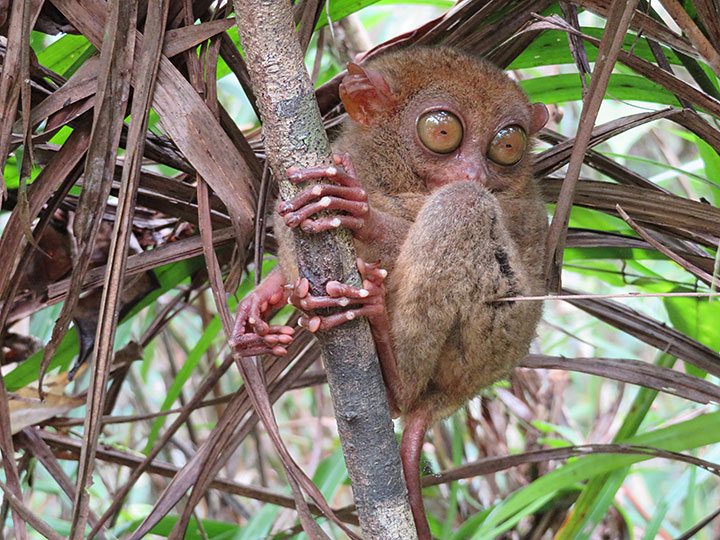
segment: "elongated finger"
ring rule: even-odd
[[[339,154],[333,154],[333,159],[336,164],[340,165],[344,168],[348,175],[352,177],[357,178],[354,167],[351,157],[349,153],[343,153]]]
[[[256,304],[250,312],[247,322],[248,326],[256,333],[259,335],[263,335],[267,334],[269,330],[269,326],[263,319],[262,313],[260,310],[258,305]]]
[[[287,300],[288,304],[295,305],[298,300],[307,296],[309,292],[309,281],[305,278],[298,278],[292,288]]]
[[[284,215],[289,212],[294,211],[306,205],[311,201],[327,196],[332,196],[348,200],[363,202],[367,202],[367,193],[363,188],[355,187],[349,187],[331,184],[319,184],[303,190],[289,200],[278,203],[277,210],[280,215]]]
[[[316,316],[310,318],[300,317],[299,324],[314,333],[320,330],[327,330],[334,327],[362,316],[369,317],[381,315],[385,313],[385,309],[383,305],[379,304],[371,304],[340,313],[322,317]]]
[[[384,269],[379,266],[379,262],[371,263],[365,262],[362,258],[357,258],[356,261],[357,267],[363,279],[368,279],[379,285],[384,281],[388,274],[387,270]]]
[[[363,288],[369,292],[369,299],[381,299],[384,303],[384,298],[386,293],[386,289],[382,282],[378,284],[365,278],[363,282]]]
[[[370,292],[363,288],[357,288],[338,281],[329,281],[326,285],[326,292],[331,297],[365,298],[370,297]]]
[[[279,345],[272,347],[259,347],[237,350],[239,349],[234,349],[234,352],[242,357],[257,356],[268,354],[276,356],[283,356],[287,354],[287,349]]]
[[[354,302],[347,298],[343,297],[337,298],[322,296],[307,296],[305,297],[293,299],[292,305],[305,312],[323,308],[340,307],[346,307]]]
[[[322,231],[336,229],[340,227],[345,227],[351,230],[357,231],[363,227],[364,223],[363,219],[347,215],[336,215],[338,216],[326,217],[322,217],[314,220],[308,219],[304,220],[300,226],[303,231],[307,233],[316,233]]]
[[[265,343],[272,346],[279,344],[286,345],[290,344],[293,340],[293,336],[286,334],[266,334],[268,335],[262,336]]]
[[[286,354],[286,346],[292,342],[292,336],[285,334],[278,334],[262,336],[252,333],[247,333],[235,337],[231,340],[230,344],[234,352],[243,356],[252,356],[262,354],[272,354],[279,356]]]
[[[287,168],[287,174],[288,180],[294,183],[325,178],[335,183],[349,187],[361,187],[361,183],[355,176],[351,176],[344,170],[336,166],[326,166],[322,167],[315,167],[304,169],[300,169],[296,167]]]
[[[369,206],[367,202],[351,201],[335,197],[325,196],[318,201],[301,207],[296,211],[288,213],[283,216],[285,224],[290,227],[296,227],[309,218],[322,211],[328,210],[345,211],[350,215],[362,219],[369,211]]]
[[[247,347],[260,346],[265,344],[263,336],[253,333],[245,333],[240,335],[234,336],[230,343],[233,348],[243,348]]]
[[[298,320],[298,324],[303,327],[307,329],[311,332],[314,333],[320,328],[321,324],[321,318],[317,316],[312,317],[300,317]]]
[[[293,327],[282,325],[270,325],[268,333],[271,334],[279,334],[294,335],[295,331]]]
[[[236,311],[235,328],[234,334],[240,334],[244,332],[244,329],[250,315],[253,299],[250,295],[241,301],[238,306]]]

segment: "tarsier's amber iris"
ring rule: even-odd
[[[527,145],[527,136],[524,130],[520,126],[512,125],[503,128],[499,130],[491,142],[487,154],[488,158],[500,165],[513,165],[520,161],[525,153]]]
[[[463,138],[463,126],[457,116],[450,112],[443,110],[432,110],[421,115],[417,122],[417,132],[421,141],[427,148],[433,152],[441,154],[447,154],[452,152],[458,148],[462,142]]]

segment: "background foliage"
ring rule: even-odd
[[[137,21],[146,49],[135,43],[134,73],[139,77],[143,52],[155,44],[163,50],[148,126],[133,139],[131,123],[143,114],[117,100],[100,100],[122,84],[122,57],[99,54],[109,8],[103,1],[0,2],[0,49],[2,60],[0,149],[6,190],[0,217],[2,381],[0,388],[0,448],[4,449],[0,538],[22,538],[26,521],[30,537],[66,537],[77,523],[77,490],[89,489],[90,528],[101,520],[104,538],[125,537],[146,520],[156,537],[250,539],[302,535],[280,462],[250,409],[240,377],[230,364],[202,253],[212,235],[231,309],[252,288],[261,255],[263,275],[274,265],[272,231],[258,243],[250,215],[265,212],[261,139],[232,20],[232,2],[171,0],[164,30],[151,32],[151,15],[140,1]],[[550,105],[551,121],[537,146],[536,168],[552,217],[577,132],[596,125],[580,174],[564,246],[562,281],[566,294],[625,296],[548,301],[533,353],[508,382],[499,383],[430,433],[424,448],[430,485],[424,493],[433,532],[438,538],[717,538],[720,534],[718,475],[719,443],[720,308],[716,298],[680,295],[710,292],[716,282],[719,217],[720,21],[708,0],[639,2],[621,47],[596,63],[599,40],[620,26],[618,10],[632,2],[470,0],[458,3],[431,0],[408,3],[335,0],[297,3],[296,14],[322,111],[329,128],[342,118],[335,87],[347,61],[366,49],[441,42],[463,47],[506,67],[533,99]],[[342,519],[354,524],[351,495],[318,354],[309,336],[301,333],[289,356],[263,363],[284,441]],[[121,169],[144,142],[132,228],[133,239],[117,310],[120,320],[112,348],[105,347],[109,380],[104,410],[83,427],[89,391],[106,385],[82,367],[70,383],[66,372],[91,353],[97,327],[102,335],[114,315],[98,315],[102,276],[122,263],[108,259],[123,193]],[[103,145],[90,134],[94,124],[122,128],[114,178],[95,202],[81,197],[101,175],[91,169]],[[92,441],[88,428],[100,430],[94,473],[77,459]],[[87,239],[77,232],[94,215],[96,239],[86,247],[88,272],[78,258]],[[593,92],[590,72],[613,66],[606,91]],[[54,330],[61,306],[78,303],[66,313],[74,321],[69,331]],[[36,397],[43,352],[49,361],[43,403]],[[143,79],[135,79],[130,102],[141,102]],[[323,517],[320,522],[333,538],[343,534]],[[204,180],[212,189],[206,206],[201,202]],[[590,109],[597,98],[603,101],[596,120]],[[622,219],[618,203],[632,220]]]

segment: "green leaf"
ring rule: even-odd
[[[550,496],[558,490],[576,483],[650,459],[650,456],[634,455],[597,455],[574,460],[538,479],[529,486],[516,492],[503,502],[496,506],[473,538],[493,538],[512,527],[525,516],[530,514],[536,500]],[[720,442],[720,412],[706,414],[697,418],[629,438],[618,442],[654,447],[679,452],[698,447]]]
[[[246,532],[251,523],[263,514],[264,507],[245,527],[234,524],[207,519],[200,520],[204,530],[210,539],[219,540],[222,538],[238,538],[248,539],[263,538],[267,533],[257,536],[247,536]],[[149,534],[168,537],[179,518],[178,516],[165,516],[150,530]],[[122,524],[116,527],[113,532],[118,537],[125,536],[139,527],[145,518],[143,517]],[[202,540],[203,538],[198,527],[196,519],[192,518],[183,537],[186,540]],[[274,508],[276,511],[280,508],[267,505],[266,507]]]
[[[267,537],[278,514],[282,508],[271,504],[266,504],[250,519],[245,527],[243,527],[242,535],[235,537],[239,540],[254,540]]]
[[[326,499],[330,501],[340,486],[343,485],[348,478],[348,474],[341,447],[338,446],[331,455],[320,462],[313,476],[313,481]]]
[[[675,167],[663,162],[637,156],[626,154],[621,154],[612,152],[602,151],[600,153],[608,157],[626,160],[653,166],[663,171],[671,171],[675,172],[679,175],[683,175],[708,185],[712,187],[720,189],[720,185],[707,178],[704,176],[690,172],[683,168],[679,167]]]
[[[604,231],[621,233],[630,230],[623,220],[618,217],[612,216],[597,210],[574,206],[571,211],[570,220],[570,227],[594,229]]]
[[[3,173],[4,179],[5,184],[8,189],[17,189],[19,186],[19,172],[17,159],[14,155],[10,155],[7,159],[4,169]]]
[[[564,266],[564,268],[575,273],[587,276],[594,277],[606,282],[611,285],[617,287],[622,287],[626,286],[626,282],[622,275],[619,273],[617,265],[615,264],[603,261],[593,261],[592,263],[582,267],[576,266]]]
[[[54,144],[60,145],[64,144],[74,129],[66,125],[59,129],[53,136],[49,141]]]
[[[456,531],[454,535],[450,537],[450,540],[465,540],[471,537],[474,532],[478,530],[481,525],[490,514],[491,509],[487,509],[479,512],[467,519],[465,521],[460,528]]]
[[[680,105],[675,96],[657,84],[644,77],[634,75],[612,74],[606,94],[607,97],[621,100],[649,102],[680,107]],[[519,83],[533,101],[539,101],[545,103],[560,103],[570,101],[577,101],[582,99],[580,79],[579,74],[560,74],[523,80]]]
[[[683,512],[681,526],[682,530],[687,530],[697,523],[698,517],[695,510],[695,502],[697,494],[697,488],[696,484],[697,476],[697,468],[695,467],[690,468],[683,508]],[[693,454],[698,455],[695,451]]]
[[[581,261],[605,259],[620,260],[632,259],[634,255],[634,250],[626,248],[602,247],[587,247],[583,248],[566,248],[564,252],[564,261]],[[645,251],[649,256],[658,252],[650,251]],[[660,256],[651,258],[661,259]],[[572,265],[569,269],[573,270]]]
[[[704,176],[707,178],[720,178],[720,155],[707,143],[698,137],[694,135],[692,138],[698,149],[699,154],[704,163]],[[713,200],[716,206],[720,206],[720,189],[716,186],[711,186],[711,191],[713,195]]]
[[[90,48],[95,49],[83,35],[77,35],[67,34],[55,41],[43,50],[38,53],[38,60],[41,65],[59,74],[63,74]]]
[[[614,501],[617,490],[621,487],[629,472],[631,467],[625,467],[616,471],[591,479],[582,491],[576,502],[569,519],[556,536],[556,540],[587,540],[597,525],[604,518]]]
[[[320,16],[316,28],[318,29],[328,25],[328,8],[331,21],[336,21],[377,2],[377,0],[333,0],[335,1],[326,3]]]
[[[456,518],[458,507],[458,500],[459,484],[456,480],[450,483],[450,496],[448,502],[448,509],[445,521],[442,525],[442,530],[439,538],[448,538],[451,534],[453,524]],[[463,440],[464,426],[460,419],[459,415],[454,415],[451,420],[452,430],[452,453],[453,465],[457,467],[462,464],[463,452]]]
[[[62,72],[62,75],[67,78],[69,78],[91,57],[96,54],[97,50],[93,45],[89,45],[89,46],[85,48],[70,66]]]
[[[715,351],[720,350],[720,337],[717,330],[720,326],[720,302],[709,300],[705,298],[681,297],[664,297],[663,302],[670,320],[674,328],[699,341]],[[702,378],[706,376],[705,371],[686,363],[686,372]],[[675,288],[672,292],[691,292],[686,288]]]
[[[567,33],[559,30],[545,30],[509,65],[508,69],[512,70],[559,64],[574,64],[574,60],[570,52]],[[624,37],[623,49],[631,51],[637,56],[653,63],[656,61],[646,40],[637,38],[636,34],[629,33]],[[602,38],[604,28],[590,27],[580,27],[583,33],[598,39]],[[587,55],[590,62],[595,62],[597,57],[598,49],[585,41]],[[671,64],[681,64],[676,55],[669,49],[663,46],[663,51]]]
[[[661,501],[657,506],[651,520],[649,521],[644,533],[642,540],[655,540],[663,520],[668,512],[669,508],[668,504],[664,501]]]

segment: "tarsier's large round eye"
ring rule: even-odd
[[[503,128],[499,130],[491,142],[487,154],[488,158],[500,165],[513,165],[520,161],[525,153],[527,146],[527,136],[524,130],[520,126],[512,125]]]
[[[421,115],[417,122],[417,133],[422,143],[431,151],[442,154],[447,154],[452,152],[459,147],[463,139],[463,129],[462,124],[457,116],[450,112],[443,110],[432,110]]]

